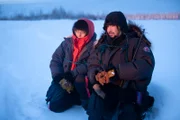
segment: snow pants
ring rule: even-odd
[[[87,84],[85,78],[86,77],[82,75],[78,75],[80,76],[77,76],[73,83],[75,88],[73,92],[69,94],[66,90],[62,89],[61,85],[53,82],[53,80],[47,92],[46,97],[47,98],[46,101],[47,101],[49,105],[49,109],[52,111],[57,112],[62,112],[70,108],[74,105],[82,105],[84,109],[87,109],[87,102],[89,98],[89,94],[87,90]]]
[[[134,92],[130,90],[124,91],[119,94],[118,93],[118,88],[112,86],[112,87],[109,88],[109,94],[107,90],[106,92],[108,97],[104,99],[103,99],[100,97],[94,92],[92,93],[90,98],[89,101],[87,113],[88,115],[88,120],[142,120],[142,113],[152,106],[154,102],[154,101],[153,97],[149,96],[145,97],[145,101],[144,99],[142,105],[138,105],[136,102],[136,97],[137,99],[136,92],[136,91]],[[121,97],[118,97],[119,96]]]

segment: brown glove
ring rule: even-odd
[[[102,85],[106,84],[104,83],[109,83],[110,82],[109,79],[115,75],[115,72],[113,68],[112,70],[106,71],[108,72],[105,71],[99,72],[95,77],[96,80]]]
[[[63,78],[64,79],[60,80],[59,84],[60,84],[62,88],[68,92],[69,94],[73,91],[74,87],[71,82],[70,82],[67,80]]]

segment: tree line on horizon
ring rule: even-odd
[[[42,10],[41,10],[37,12],[30,12],[29,16],[22,13],[18,13],[12,16],[7,17],[3,16],[0,16],[0,20],[46,20],[63,19],[73,19],[86,18],[94,20],[104,20],[104,19],[106,15],[105,13],[99,14],[84,13],[80,13],[74,14],[76,13],[66,11],[64,8],[60,7],[59,8],[55,8],[49,13],[43,13]],[[178,13],[165,13],[147,14],[125,14],[127,18],[127,19],[132,20],[180,20],[180,12]],[[0,7],[0,15],[1,15],[3,11],[2,11]]]

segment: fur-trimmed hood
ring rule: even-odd
[[[147,43],[148,46],[151,47],[151,43],[147,38],[145,35],[145,33],[143,33],[143,31],[142,27],[131,21],[129,21],[128,26],[128,32],[126,33],[122,33],[126,35],[128,39],[131,38],[141,38],[142,36],[142,40],[146,43]],[[104,32],[101,36],[96,46],[96,47],[100,45],[98,44],[100,44],[104,41],[107,36],[108,36],[106,32]]]
[[[128,29],[128,34],[131,35],[132,33],[132,37],[136,37],[141,38],[142,35],[142,40],[148,44],[149,46],[150,47],[151,47],[151,43],[147,38],[145,35],[145,28],[144,30],[144,34],[143,32],[143,28],[135,23],[131,21],[129,21],[128,27],[129,31]]]

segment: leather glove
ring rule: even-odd
[[[94,84],[93,87],[94,90],[98,96],[100,96],[103,100],[105,98],[105,94],[101,89],[99,84]]]
[[[69,94],[73,91],[74,87],[72,83],[64,78],[59,82],[59,83],[64,90],[66,90]]]
[[[95,77],[96,81],[97,81],[102,85],[106,84],[104,83],[108,83],[111,81],[109,79],[114,76],[115,76],[115,72],[114,69],[112,69],[110,70],[106,72],[107,71],[102,71],[96,74]]]

